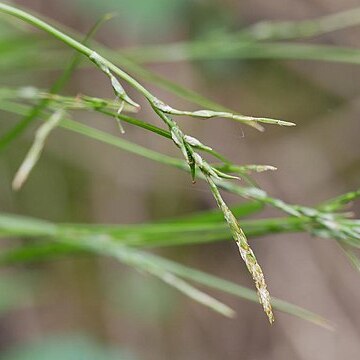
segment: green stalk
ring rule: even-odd
[[[36,106],[34,106],[31,110],[25,117],[10,130],[4,135],[0,139],[0,151],[8,145],[17,137],[26,130],[26,129],[43,110],[48,106],[52,99],[47,99],[43,98]],[[49,91],[50,94],[54,94],[60,91],[68,81],[81,60],[78,53],[75,53],[70,61],[67,65],[64,70],[60,76],[51,87]],[[102,24],[104,22],[110,19],[112,15],[108,14],[104,16],[93,26],[85,37],[83,42],[86,43],[94,34]]]
[[[177,110],[164,103],[153,95],[142,85],[127,73],[119,68],[111,62],[91,49],[45,22],[34,16],[24,11],[6,4],[0,3],[0,11],[13,16],[26,22],[48,33],[84,55],[105,73],[110,77],[115,93],[125,100],[131,103],[133,101],[128,98],[122,87],[112,73],[115,74],[128,83],[145,97],[153,107],[164,113],[174,115],[188,115],[196,117],[207,118],[216,116],[221,117],[227,117],[242,122],[261,122],[277,124],[285,126],[293,126],[293,123],[269,118],[258,118],[246,116],[239,114],[235,114],[219,112],[217,115],[214,111],[203,110],[192,112]]]
[[[9,15],[11,15],[32,25],[42,30],[55,37],[66,44],[85,56],[91,60],[91,58],[94,54],[94,51],[78,41],[58,30],[52,26],[38,18],[26,12],[12,6],[0,3],[0,11]],[[124,71],[119,68],[106,59],[102,57],[100,57],[103,64],[113,72],[121,78],[126,81],[130,84],[148,99],[152,100],[154,98],[152,94],[139,83],[128,74]]]
[[[324,237],[340,239],[355,247],[359,247],[360,242],[359,225],[353,228],[348,226],[356,223],[357,220],[348,219],[338,219],[333,214],[316,209],[302,206],[289,204],[279,199],[271,197],[264,191],[260,189],[252,187],[244,187],[222,180],[214,180],[219,188],[248,199],[256,200],[263,204],[267,204],[299,219],[305,218],[324,230],[326,232],[317,232],[316,235]],[[160,163],[174,167],[182,170],[189,171],[188,165],[183,161],[143,147],[115,136],[106,133],[83,124],[78,123],[69,119],[64,119],[58,126],[66,129],[94,139],[107,144]],[[23,109],[21,105],[0,101],[0,108],[3,110],[22,114]],[[205,176],[201,173],[197,172],[196,177],[205,180]],[[352,194],[350,198],[355,198]]]

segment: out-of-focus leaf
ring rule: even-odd
[[[347,244],[345,244],[340,241],[338,243],[341,248],[344,252],[346,256],[351,264],[356,270],[360,272],[360,259],[359,255],[354,252]]]
[[[49,234],[53,239],[57,241],[52,252],[51,246],[45,245],[45,251],[41,251],[41,247],[35,247],[33,252],[31,248],[14,250],[9,256],[4,255],[0,261],[5,264],[14,263],[23,261],[42,260],[53,257],[57,255],[70,254],[74,252],[78,254],[79,250],[114,257],[128,265],[165,277],[167,273],[175,275],[176,277],[185,278],[194,282],[244,298],[251,301],[257,302],[257,295],[255,291],[191,268],[162,258],[158,256],[130,248],[124,246],[113,238],[114,233],[106,232],[106,227],[102,227],[83,226],[83,230],[76,234],[68,231],[63,232],[59,231],[54,235]],[[274,299],[273,304],[274,308],[326,327],[330,325],[324,319],[304,309],[280,300]],[[12,225],[16,227],[16,221],[21,222],[21,217],[16,217]],[[179,224],[164,224],[168,227],[174,225]],[[92,227],[95,231],[89,231]],[[103,232],[99,232],[100,227]],[[193,293],[192,296],[198,296]],[[154,224],[155,227],[160,225]]]
[[[196,244],[217,241],[230,238],[226,225],[222,222],[201,222],[189,223],[185,222],[144,224],[124,225],[99,225],[77,224],[56,224],[39,221],[35,219],[13,215],[0,215],[0,237],[7,237],[21,236],[32,237],[45,237],[68,236],[81,238],[85,236],[95,235],[97,236],[106,235],[112,239],[124,245],[140,247],[169,246],[189,244]],[[241,221],[242,226],[249,236],[258,236],[267,234],[302,230],[304,225],[302,219],[290,218],[265,219]]]
[[[197,212],[189,215],[188,216],[184,216],[169,220],[168,222],[175,223],[180,223],[178,222],[187,223],[206,223],[223,222],[223,213],[217,209],[209,210],[201,212]],[[231,207],[232,213],[237,217],[245,217],[258,212],[262,210],[264,206],[259,202],[247,202]]]
[[[234,283],[209,274],[159,257],[154,255],[146,254],[148,263],[150,257],[151,262],[156,261],[160,261],[160,266],[164,266],[164,268],[180,276],[201,284],[239,297],[257,303],[257,295],[255,291]],[[14,251],[11,256],[3,256],[0,260],[1,264],[5,258],[5,263],[15,263],[24,261],[24,255],[26,255],[26,261],[42,261],[52,259],[65,254],[69,255],[74,254],[86,254],[77,247],[73,247],[61,244],[47,244],[40,246],[27,246]],[[272,297],[272,306],[277,310],[286,313],[327,328],[331,328],[330,324],[327,320],[312,312],[300,307],[277,298]]]
[[[156,260],[161,266],[178,275],[203,285],[229,293],[251,301],[258,302],[258,298],[255,291],[209,274],[171,261],[156,256]],[[324,327],[331,329],[332,325],[325,319],[318,315],[307,310],[282,300],[272,297],[272,304],[275,309],[298,317]],[[155,255],[151,255],[150,256],[155,257]]]
[[[23,217],[11,215],[3,215],[3,213],[0,217],[0,236],[12,236],[10,235],[19,236],[37,236],[54,235],[56,231],[56,226],[49,222],[32,218]]]
[[[271,43],[251,42],[232,42],[220,41],[216,43],[208,42],[181,43],[157,46],[129,49],[127,53],[132,60],[141,63],[152,63],[175,62],[193,60],[234,59],[271,59],[294,60],[309,60],[355,64],[360,65],[360,52],[358,49],[325,45],[302,44],[296,43],[279,43],[275,42]]]
[[[358,189],[358,190],[346,193],[334,198],[327,201],[318,208],[322,210],[322,211],[326,211],[330,212],[337,211],[343,208],[344,206],[360,197],[360,189]]]

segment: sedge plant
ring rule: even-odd
[[[217,117],[229,119],[263,130],[262,124],[273,124],[283,126],[294,126],[292,122],[264,117],[246,116],[225,108],[201,96],[157,76],[136,63],[136,49],[128,52],[128,56],[120,59],[124,67],[147,80],[159,80],[159,84],[180,96],[208,108],[195,111],[179,110],[163,102],[132,76],[113,62],[114,52],[94,50],[86,44],[86,39],[82,42],[28,12],[0,2],[0,11],[41,29],[87,58],[91,64],[107,77],[114,92],[115,100],[91,97],[84,95],[75,97],[59,95],[60,86],[54,86],[50,91],[28,87],[16,89],[4,87],[0,89],[0,109],[24,116],[22,123],[0,138],[0,149],[10,144],[36,118],[46,121],[37,130],[33,144],[14,178],[13,187],[16,191],[23,185],[39,158],[47,138],[56,127],[61,127],[158,162],[189,172],[194,183],[197,178],[206,181],[219,208],[219,212],[207,212],[194,222],[188,219],[175,219],[169,223],[146,224],[142,226],[103,226],[54,224],[33,219],[4,214],[0,216],[0,236],[7,237],[25,236],[42,240],[38,243],[10,251],[2,256],[1,260],[3,264],[42,259],[58,255],[93,253],[114,257],[125,264],[149,273],[174,287],[191,298],[227,316],[234,316],[231,308],[189,284],[186,279],[254,300],[254,293],[237,285],[161,258],[138,248],[211,242],[231,235],[237,245],[241,256],[255,284],[258,298],[270,322],[274,321],[272,306],[322,325],[329,326],[322,318],[290,304],[271,299],[262,270],[245,234],[253,236],[282,232],[308,232],[317,236],[335,239],[355,267],[359,268],[359,261],[353,249],[360,246],[360,221],[349,218],[349,214],[343,211],[344,205],[360,196],[359,191],[349,193],[313,208],[290,204],[274,198],[255,186],[250,173],[275,169],[270,165],[236,165],[212,148],[190,135],[185,134],[175,120],[177,116],[205,119]],[[79,109],[98,112],[116,119],[121,133],[124,133],[123,121],[168,139],[179,149],[183,159],[176,159],[140,146],[119,136],[111,135],[72,120],[69,112]],[[175,44],[186,49],[176,53],[185,54],[190,58],[200,58],[204,51],[212,48],[222,51],[209,52],[218,56],[239,56],[239,47],[260,46],[257,41],[265,41],[271,38],[284,39],[283,27],[289,28],[292,24],[278,24],[273,26],[265,23],[229,37],[228,42],[234,44],[233,49],[217,43]],[[238,217],[248,215],[252,211],[229,207],[222,198],[221,189],[251,200],[251,206],[259,211],[264,204],[278,209],[287,215],[283,218],[274,218],[239,222]],[[167,129],[157,127],[124,112],[141,114],[141,109],[137,102],[127,94],[121,82],[127,83],[148,101],[153,111],[162,121]],[[304,31],[302,26],[293,26],[290,38],[312,36],[322,32],[337,30],[348,14],[321,19],[320,25],[309,34]],[[151,55],[166,52],[166,45],[163,50],[158,48],[141,50],[147,55],[144,61],[156,59]],[[77,54],[59,82],[69,77],[78,61]],[[207,152],[217,159],[217,163],[210,163],[203,158],[201,152]],[[240,176],[248,180],[248,187],[240,186],[236,182]],[[354,21],[346,20],[344,26],[354,25]],[[269,26],[277,31],[270,33]],[[53,240],[50,244],[43,240]]]

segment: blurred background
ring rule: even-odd
[[[306,234],[285,234],[252,240],[252,245],[263,267],[272,294],[323,315],[334,323],[336,330],[332,332],[280,313],[274,326],[269,327],[259,305],[216,294],[238,312],[235,320],[226,319],[193,302],[149,276],[137,273],[109,260],[94,257],[77,259],[67,258],[45,263],[3,269],[0,274],[0,359],[300,359],[357,359],[360,352],[360,315],[357,307],[360,297],[359,278],[333,241],[315,239]],[[164,62],[147,64],[148,68],[219,103],[249,115],[261,115],[289,120],[298,124],[295,128],[267,126],[264,134],[234,122],[215,119],[207,121],[180,119],[182,128],[240,164],[272,164],[279,171],[257,175],[259,185],[270,194],[291,203],[313,205],[359,186],[360,166],[359,136],[360,94],[360,66],[310,61],[234,60]],[[121,151],[101,143],[58,129],[49,139],[42,158],[23,189],[15,194],[11,189],[11,181],[33,138],[33,131],[28,131],[0,155],[0,210],[59,222],[120,223],[138,223],[173,217],[216,206],[205,184],[192,185],[187,174]],[[96,40],[112,49],[217,37],[262,20],[298,20],[316,17],[359,6],[359,0],[275,0],[268,2],[253,0],[171,0],[24,0],[14,2],[84,35],[103,13],[114,12],[118,15],[102,27],[95,36]],[[232,242],[161,250],[163,255],[251,287],[252,283]],[[0,55],[0,76],[2,85],[49,88],[60,72],[56,69],[29,70],[32,58],[28,57],[29,67],[21,65],[10,71]],[[94,96],[113,97],[111,88],[102,74],[90,67],[78,69],[65,90],[71,95],[81,93]],[[127,139],[167,154],[180,155],[168,141],[124,123]],[[320,36],[310,41],[343,46],[360,47],[360,26]],[[118,130],[114,122],[96,113],[77,113],[76,119],[117,135]],[[159,97],[173,105],[184,108],[187,103],[151,84],[143,82]],[[0,131],[5,133],[18,117],[1,112]],[[16,25],[2,17],[0,21],[0,37],[16,29]],[[143,102],[141,119],[162,126]],[[37,33],[41,39],[50,40],[46,36],[28,26],[15,34]],[[240,199],[224,194],[228,203],[236,203]],[[46,53],[41,55],[44,64],[52,62]],[[62,51],[67,48],[50,39]],[[137,102],[142,100],[130,90]],[[353,210],[359,215],[359,206]]]

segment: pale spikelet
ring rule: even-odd
[[[122,86],[119,81],[110,70],[104,58],[94,51],[90,54],[89,59],[93,61],[100,69],[102,71],[107,75],[111,82],[112,87],[116,96],[128,104],[136,108],[140,108],[140,105],[138,104],[129,97]]]
[[[246,265],[248,269],[251,274],[256,286],[259,300],[262,305],[264,310],[268,317],[270,323],[274,323],[274,318],[271,305],[271,300],[269,292],[266,284],[264,275],[260,266],[258,263],[254,253],[248,244],[245,235],[239,226],[235,218],[234,218],[237,224],[238,231],[234,233],[233,231],[233,236],[238,246],[240,254]]]
[[[262,270],[256,259],[255,255],[249,245],[247,239],[238,222],[222,198],[214,181],[207,175],[207,180],[219,207],[222,211],[231,231],[233,237],[238,246],[240,254],[246,265],[255,283],[260,303],[262,304],[264,310],[268,317],[270,323],[274,323],[274,316],[272,311],[271,300]]]

